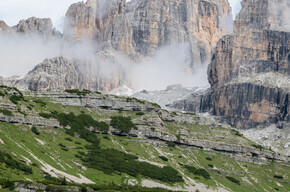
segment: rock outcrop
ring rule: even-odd
[[[4,21],[0,20],[0,31],[7,31],[12,30],[10,28]]]
[[[50,18],[40,18],[32,17],[25,20],[20,20],[18,24],[12,27],[9,27],[4,21],[0,21],[0,31],[2,31],[10,33],[29,34],[36,34],[41,36],[47,38],[54,36],[60,37],[62,34],[54,29]]]
[[[53,30],[52,23],[51,19],[47,18],[39,19],[41,18],[30,17],[32,18],[30,18],[26,20],[21,20],[17,25],[12,28],[14,28],[16,32],[23,33],[37,33],[40,35],[46,36],[48,37],[53,35]]]
[[[192,64],[200,64],[209,60],[213,48],[220,37],[227,33],[225,28],[222,24],[225,17],[231,18],[231,10],[228,1],[224,0],[206,1],[202,0],[184,0],[180,1],[166,0],[144,0],[140,1],[134,0],[127,2],[123,0],[102,1],[98,0],[90,0],[85,3],[77,3],[72,5],[67,12],[66,17],[66,27],[64,31],[64,36],[68,39],[78,40],[82,38],[94,39],[106,48],[112,48],[136,59],[140,56],[146,57],[154,55],[158,49],[164,46],[172,46],[180,44],[189,44],[192,62]]]
[[[211,109],[213,115],[220,116],[229,123],[234,126],[240,128],[250,128],[259,125],[268,125],[274,123],[278,123],[280,128],[289,126],[290,106],[289,98],[290,90],[290,66],[289,68],[290,58],[289,54],[290,46],[290,31],[288,25],[290,21],[283,17],[290,12],[290,5],[284,0],[279,1],[271,0],[243,0],[241,12],[237,15],[234,26],[234,34],[225,36],[219,40],[208,69],[208,79],[211,86],[211,93],[203,95],[194,96],[185,101],[175,103],[180,109],[184,109],[182,102],[187,105],[191,102],[199,101],[200,105],[193,110],[204,112]],[[281,12],[273,14],[278,8]]]
[[[76,63],[72,62],[68,60],[63,57],[55,57],[57,58],[47,59],[41,63],[34,67],[34,69],[28,73],[25,77],[19,79],[13,80],[4,80],[4,83],[9,86],[14,86],[24,90],[31,90],[35,91],[48,90],[53,90],[76,89],[83,89],[84,85],[84,78],[82,73],[79,69]]]

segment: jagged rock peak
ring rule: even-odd
[[[41,35],[48,36],[52,36],[53,34],[53,27],[52,22],[50,18],[38,18],[32,17],[25,20],[22,20],[15,26],[14,27],[16,31],[16,32],[25,33],[37,33]]]
[[[5,84],[18,87],[23,90],[41,91],[44,90],[55,90],[74,89],[74,88],[78,89],[82,89],[82,85],[81,85],[84,81],[82,74],[79,69],[75,62],[70,61],[65,58],[61,56],[53,58],[49,59],[46,59],[41,63],[34,67],[27,75],[20,79],[15,80],[8,82],[4,80]]]
[[[8,32],[10,34],[14,34],[18,33],[19,34],[23,34],[27,35],[36,34],[46,38],[53,37],[51,36],[58,37],[62,37],[62,34],[54,28],[53,27],[52,22],[50,18],[40,18],[32,17],[25,20],[20,20],[18,24],[12,27],[9,27],[4,21],[0,21],[0,31]]]
[[[0,30],[6,31],[4,30],[9,30],[10,27],[2,20],[0,20]]]

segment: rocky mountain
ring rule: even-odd
[[[3,21],[0,21],[0,31],[8,33],[32,34],[36,34],[41,36],[47,38],[54,36],[61,37],[62,35],[60,32],[56,31],[53,27],[52,22],[50,18],[38,18],[32,17],[25,20],[21,20],[17,25],[10,27]]]
[[[158,49],[164,46],[172,46],[180,44],[189,44],[192,62],[192,65],[202,64],[210,59],[212,51],[220,37],[227,33],[224,22],[227,18],[231,18],[231,9],[227,0],[204,1],[198,0],[167,1],[169,0],[133,0],[128,2],[124,0],[114,0],[108,1],[94,0],[90,0],[85,3],[78,3],[71,5],[66,14],[66,23],[64,31],[65,38],[75,40],[79,40],[83,38],[93,40],[101,45],[105,48],[117,50],[137,60],[140,57],[146,57],[154,55]]]
[[[289,64],[290,60],[289,50],[290,46],[290,32],[288,26],[284,21],[285,20],[284,13],[289,13],[290,5],[285,1],[279,1],[280,3],[268,0],[262,1],[252,1],[244,0],[242,3],[242,10],[237,16],[234,25],[234,34],[225,36],[219,40],[214,54],[208,70],[208,78],[211,85],[211,89],[210,93],[199,95],[199,111],[204,112],[212,109],[212,115],[221,116],[229,123],[234,126],[240,128],[249,128],[264,125],[276,124],[281,128],[289,128],[290,116],[289,92],[290,88],[289,74],[290,70]],[[279,14],[273,13],[277,7],[281,7]],[[179,108],[189,108],[181,104]],[[189,99],[186,103],[197,99]],[[178,106],[177,102],[174,106]]]
[[[34,69],[29,72],[25,77],[17,79],[9,79],[5,80],[5,85],[12,85],[17,87],[23,90],[31,90],[35,91],[48,90],[54,90],[77,89],[83,89],[84,77],[81,72],[76,63],[68,60],[63,57],[55,57],[57,58],[47,59],[41,63],[34,67]]]
[[[165,47],[174,47],[178,45],[183,45],[188,48],[188,72],[193,71],[195,67],[205,64],[209,61],[213,50],[219,38],[228,33],[226,23],[227,21],[232,22],[231,9],[227,0],[216,0],[212,1],[197,0],[193,1],[189,0],[176,1],[154,0],[131,1],[119,0],[104,1],[100,0],[90,0],[85,3],[81,2],[71,5],[66,14],[64,33],[64,43],[76,43],[84,41],[89,42],[92,47],[95,56],[84,59],[71,59],[75,56],[70,56],[71,61],[79,65],[81,74],[78,76],[84,76],[84,81],[81,86],[79,84],[73,84],[77,88],[84,88],[94,90],[109,91],[121,85],[125,84],[130,85],[132,80],[128,80],[129,72],[128,63],[137,65],[145,60],[149,60],[156,55],[158,50]],[[62,37],[54,31],[50,19],[38,19],[33,17],[19,22],[16,26],[9,28],[5,24],[1,24],[3,30],[21,33],[36,33],[44,37],[55,35]],[[17,84],[7,84],[33,90],[37,87],[42,90],[43,85],[35,85],[40,82],[35,77],[31,78],[31,73],[24,78],[11,80]],[[63,88],[71,88],[71,86],[66,87],[69,83],[61,84],[57,81],[52,83],[59,86],[51,86],[50,88],[54,90],[59,90]],[[44,75],[44,79],[52,75],[42,68],[38,68],[38,73]],[[26,85],[28,78],[35,86]],[[59,77],[55,76],[50,79],[56,79]],[[12,82],[9,78],[8,82]]]

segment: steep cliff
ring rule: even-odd
[[[170,107],[191,111],[204,112],[210,111],[214,115],[219,116],[228,123],[238,128],[249,128],[261,125],[277,124],[278,128],[289,128],[290,120],[289,102],[290,86],[290,58],[289,54],[290,46],[290,40],[289,17],[284,17],[290,12],[290,5],[284,0],[279,1],[269,0],[257,1],[259,0],[244,0],[242,3],[242,10],[237,16],[234,25],[234,34],[222,37],[217,44],[216,49],[208,69],[208,79],[212,89],[206,92],[192,95],[183,100],[172,103]]]
[[[71,6],[67,12],[66,17],[67,24],[64,32],[65,38],[77,40],[82,38],[95,39],[97,43],[101,44],[106,48],[112,48],[136,59],[140,56],[146,57],[154,55],[159,48],[165,46],[173,46],[179,44],[189,44],[191,54],[192,64],[200,64],[209,60],[213,48],[220,37],[227,33],[222,21],[227,17],[231,17],[231,10],[228,1],[223,0],[207,1],[196,0],[192,1],[186,0],[175,1],[171,0],[144,0],[140,1],[134,0],[127,2],[123,0],[113,0],[104,2],[99,0],[91,0],[86,3],[78,3]]]
[[[218,42],[216,50],[209,68],[208,76],[210,84],[214,89],[242,76],[248,76],[252,74],[272,71],[276,71],[289,77],[290,71],[289,64],[290,34],[290,30],[286,27],[282,21],[286,19],[281,17],[276,16],[274,17],[272,12],[273,4],[277,7],[282,7],[287,14],[290,10],[290,5],[285,3],[286,1],[277,2],[272,0],[266,1],[242,1],[243,8],[236,18],[234,28],[234,35],[225,36]],[[279,14],[283,16],[283,12]]]
[[[212,114],[219,116],[223,116],[231,124],[239,128],[245,128],[254,127],[258,125],[276,123],[283,121],[289,122],[290,111],[289,107],[290,80],[289,82],[290,69],[289,65],[290,61],[289,53],[290,47],[290,31],[283,16],[290,11],[290,5],[285,0],[277,1],[268,0],[260,1],[254,1],[244,0],[242,3],[242,10],[237,16],[234,27],[234,34],[225,36],[218,42],[215,53],[209,66],[208,74],[208,78],[212,88]],[[281,7],[279,14],[273,14],[278,7]]]

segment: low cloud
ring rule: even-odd
[[[208,85],[207,76],[207,64],[197,66],[193,69],[189,67],[191,63],[191,56],[190,49],[189,45],[185,44],[181,44],[173,47],[164,47],[157,51],[156,56],[143,62],[139,64],[134,65],[131,71],[129,76],[131,79],[133,87],[136,89],[157,90],[164,89],[169,85],[177,84],[181,84],[186,87],[203,86]]]

